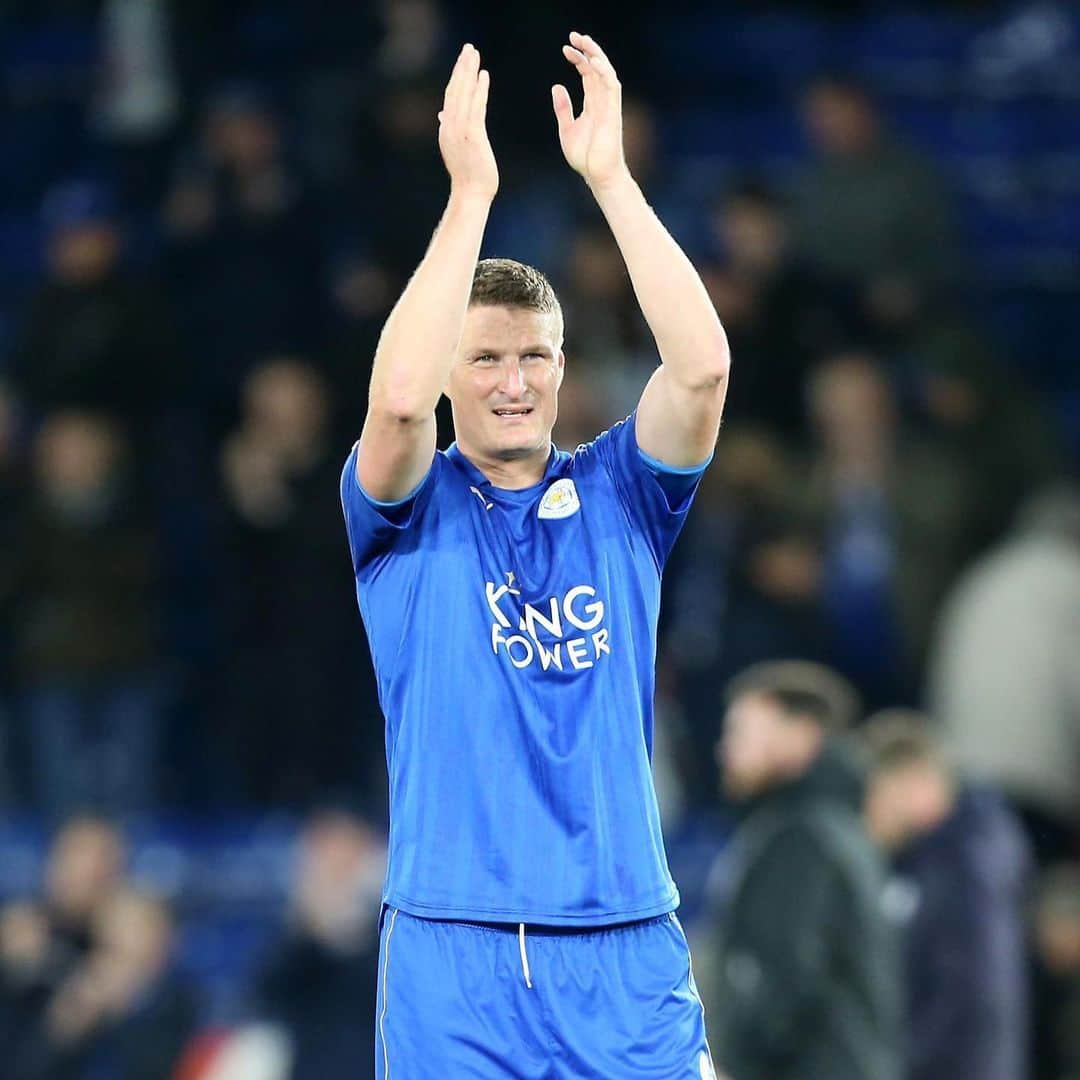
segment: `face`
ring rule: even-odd
[[[874,775],[867,787],[865,808],[867,828],[876,841],[886,848],[896,848],[903,843],[909,832],[908,816],[905,811],[907,791],[906,777],[901,769],[883,770]]]
[[[873,142],[876,129],[876,119],[871,105],[858,94],[837,88],[821,87],[811,93],[805,105],[805,117],[811,138],[820,152],[830,156],[845,157],[857,154]]]
[[[49,259],[54,275],[61,281],[76,285],[96,282],[106,276],[116,263],[119,250],[119,237],[114,227],[107,224],[85,224],[60,231],[49,242]]]
[[[858,456],[889,442],[892,433],[894,412],[891,388],[881,373],[869,362],[857,356],[843,356],[827,362],[812,378],[809,393],[809,403],[812,419],[824,443],[837,453]]]
[[[1040,956],[1045,966],[1052,972],[1059,975],[1073,975],[1080,971],[1080,918],[1073,914],[1043,912],[1037,918],[1036,933]]]
[[[325,388],[318,374],[303,362],[285,358],[270,362],[254,371],[245,384],[245,406],[254,426],[287,442],[317,436],[326,424],[328,409]]]
[[[91,822],[71,824],[61,833],[51,854],[48,871],[47,888],[51,903],[57,908],[75,916],[85,916],[113,888],[121,873],[123,856],[120,838],[107,826]]]
[[[727,251],[734,262],[754,272],[767,272],[772,270],[782,261],[786,239],[786,232],[784,223],[778,214],[762,206],[743,201],[737,201],[726,209],[721,221],[721,229]]]
[[[564,358],[561,349],[561,325],[558,315],[498,306],[476,305],[468,308],[458,353],[445,391],[452,402],[456,440],[470,456],[490,460],[511,461],[547,454],[557,413],[557,394],[563,378]]]
[[[272,162],[278,152],[279,136],[276,124],[273,118],[266,114],[252,109],[224,107],[212,115],[209,124],[209,142],[216,156],[237,171],[243,173],[257,170]]]
[[[55,415],[41,427],[35,443],[35,461],[37,474],[43,489],[54,494],[75,494],[95,492],[108,483],[114,472],[120,448],[115,433],[106,422],[91,416],[70,413]]]
[[[727,711],[723,737],[717,745],[717,758],[722,770],[725,791],[735,799],[749,798],[767,787],[778,769],[779,751],[788,723],[780,708],[764,694],[745,694],[735,699]]]

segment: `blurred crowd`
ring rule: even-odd
[[[363,416],[367,377],[380,327],[437,221],[447,190],[433,133],[445,68],[466,33],[494,54],[492,126],[503,181],[484,252],[534,261],[555,281],[567,314],[567,369],[556,441],[569,448],[629,413],[657,358],[612,237],[559,157],[544,102],[558,63],[530,52],[567,30],[542,4],[512,19],[504,6],[417,0],[168,4],[165,0],[42,0],[4,5],[0,141],[13,164],[0,183],[0,806],[56,828],[39,894],[14,897],[0,912],[0,1050],[12,1079],[368,1076],[385,782],[382,729],[338,507],[337,476]],[[963,243],[946,174],[895,127],[871,85],[845,74],[818,74],[776,106],[801,130],[803,152],[790,168],[689,169],[665,139],[666,93],[652,85],[644,30],[594,4],[597,25],[628,86],[626,108],[626,158],[652,202],[696,260],[730,337],[734,366],[724,431],[666,578],[659,658],[657,780],[670,842],[705,830],[720,853],[694,923],[718,1065],[735,1080],[763,1077],[1076,1080],[1080,1074],[1080,496],[1074,440],[1060,408],[975,313],[979,254]],[[284,925],[222,1027],[175,955],[187,913],[127,871],[123,826],[177,810],[196,815],[282,811],[306,816]],[[538,73],[537,94],[498,48],[523,39]]]

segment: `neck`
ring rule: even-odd
[[[496,487],[511,490],[519,490],[535,485],[543,479],[551,452],[551,441],[548,437],[542,446],[519,457],[503,458],[482,453],[459,441],[458,448],[466,459],[484,474],[486,479]]]

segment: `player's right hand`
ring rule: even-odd
[[[466,44],[459,55],[445,91],[443,107],[439,114],[439,147],[450,177],[452,193],[493,199],[499,184],[497,164],[486,132],[486,111],[490,78],[488,71],[480,69],[480,55],[474,46]]]

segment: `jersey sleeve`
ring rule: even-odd
[[[687,516],[710,458],[699,465],[688,468],[673,467],[660,462],[643,453],[636,442],[636,412],[599,436],[594,445],[613,479],[618,496],[630,521],[643,531],[658,568],[662,569]]]
[[[356,470],[358,443],[353,446],[343,468],[340,484],[341,499],[349,544],[355,572],[360,575],[368,569],[379,556],[393,549],[403,536],[414,530],[430,498],[440,463],[440,455],[436,454],[426,477],[410,495],[400,501],[388,503],[375,500],[362,489]]]

